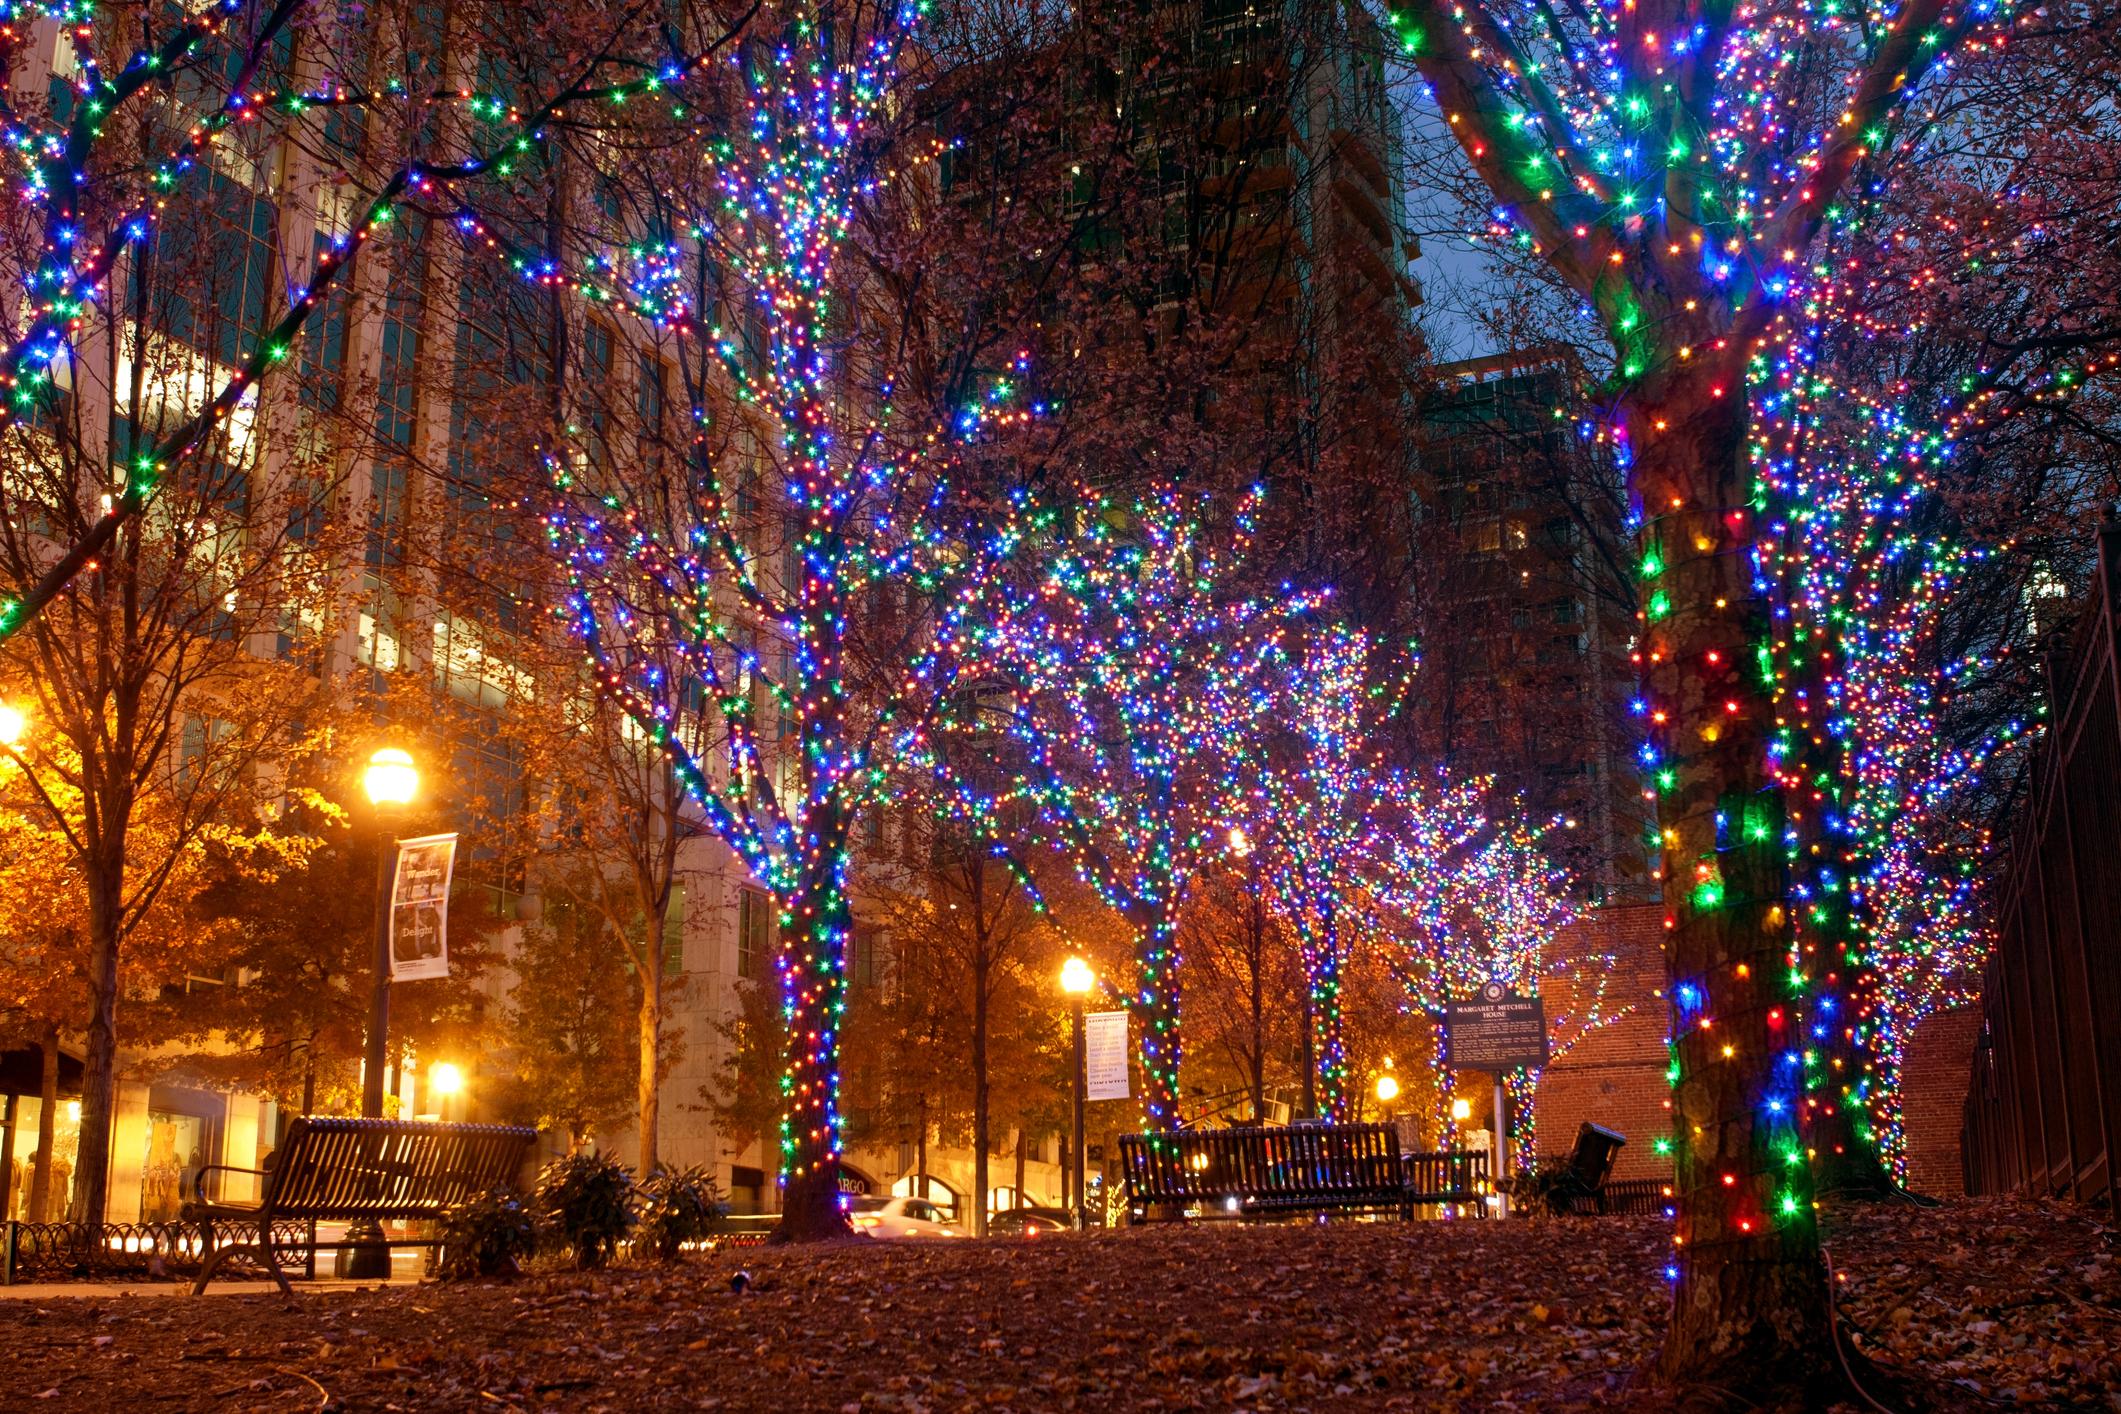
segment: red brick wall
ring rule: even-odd
[[[1918,1027],[1908,1049],[1903,1072],[1903,1118],[1908,1148],[1907,1186],[1914,1191],[1938,1197],[1960,1196],[1964,1191],[1960,1144],[1964,1101],[1969,1081],[1972,1052],[1980,1031],[1980,1008],[1968,1006],[1935,1014]]]
[[[1664,911],[1660,905],[1623,905],[1597,911],[1564,936],[1564,948],[1574,941],[1584,952],[1613,954],[1614,962],[1602,1003],[1607,1014],[1633,1006],[1621,1019],[1585,1037],[1545,1071],[1537,1102],[1537,1149],[1545,1155],[1566,1153],[1581,1123],[1587,1120],[1622,1133],[1629,1141],[1617,1156],[1613,1178],[1668,1178],[1671,1161],[1654,1153],[1653,1140],[1669,1133],[1666,1033],[1668,1025],[1662,945]],[[1549,1022],[1574,1003],[1562,978],[1547,988]]]

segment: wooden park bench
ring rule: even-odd
[[[1606,1213],[1606,1188],[1618,1150],[1626,1144],[1625,1137],[1617,1132],[1587,1121],[1581,1125],[1574,1145],[1562,1163],[1545,1195],[1550,1212],[1556,1215],[1589,1212],[1601,1215]]]
[[[264,1266],[285,1295],[293,1293],[275,1255],[275,1226],[321,1221],[375,1222],[437,1219],[455,1205],[497,1185],[512,1184],[537,1131],[527,1127],[395,1120],[303,1117],[292,1123],[269,1171],[213,1165],[203,1168],[195,1178],[194,1199],[183,1206],[183,1219],[200,1224],[208,1248],[192,1292],[202,1292],[218,1268],[231,1257],[246,1256]],[[230,1204],[205,1198],[206,1175],[217,1171],[255,1174],[263,1179],[261,1198],[254,1204]],[[214,1224],[256,1227],[257,1242],[214,1246]],[[381,1245],[432,1245],[432,1237],[412,1241],[380,1239]]]
[[[1467,1202],[1485,1211],[1486,1155],[1482,1153],[1401,1155],[1396,1127],[1377,1124],[1308,1124],[1285,1127],[1207,1129],[1121,1136],[1121,1149],[1130,1218],[1144,1222],[1154,1210],[1179,1215],[1189,1208],[1255,1218],[1298,1211],[1389,1211],[1410,1219],[1417,1205]]]

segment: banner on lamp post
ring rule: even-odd
[[[389,926],[390,977],[395,982],[448,977],[447,908],[457,834],[451,833],[398,841]]]
[[[1085,1018],[1086,1098],[1092,1101],[1129,1098],[1130,1093],[1130,1072],[1127,1015],[1125,1011],[1089,1013]]]

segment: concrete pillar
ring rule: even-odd
[[[131,1222],[140,1220],[143,1198],[144,1167],[149,1139],[149,1088],[145,1084],[119,1082],[114,1110],[112,1146],[107,1188],[106,1221]]]

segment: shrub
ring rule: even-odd
[[[571,1253],[578,1269],[591,1269],[603,1266],[635,1225],[635,1180],[631,1168],[602,1153],[577,1154],[553,1160],[540,1171],[532,1203],[539,1226],[562,1248]]]
[[[438,1245],[433,1264],[434,1275],[444,1280],[490,1277],[511,1278],[519,1273],[518,1259],[529,1255],[535,1248],[535,1231],[531,1217],[517,1193],[505,1187],[493,1187],[454,1206],[439,1220]]]
[[[701,1241],[725,1210],[716,1182],[704,1168],[697,1166],[677,1171],[659,1170],[639,1187],[640,1244],[661,1261],[675,1260],[683,1243]]]
[[[1586,1192],[1566,1158],[1542,1158],[1528,1171],[1515,1172],[1499,1186],[1511,1199],[1513,1213],[1524,1216],[1538,1211],[1564,1215],[1570,1210],[1573,1198]]]

